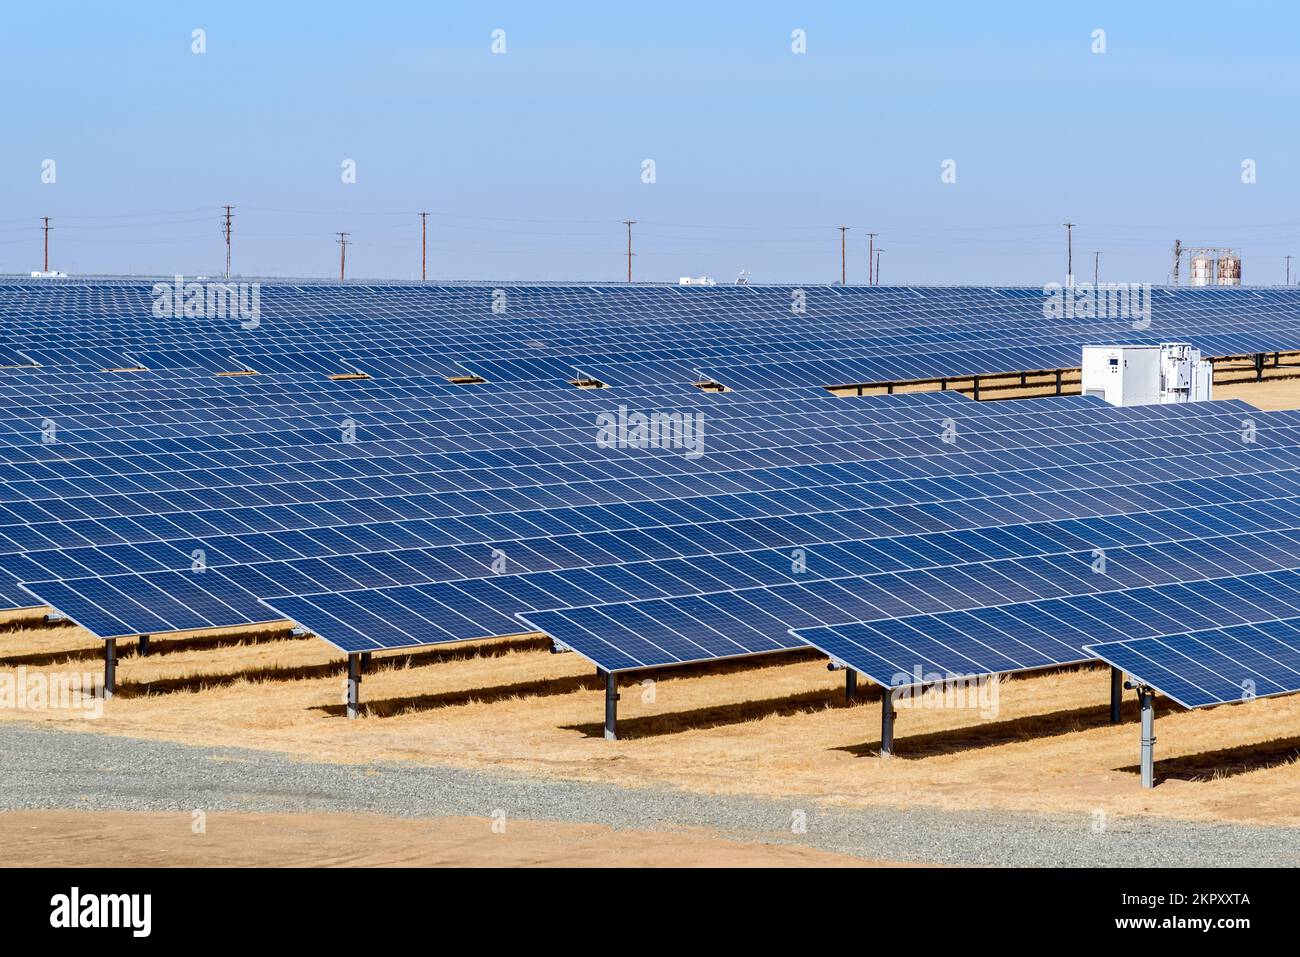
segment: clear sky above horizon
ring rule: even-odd
[[[1287,253],[1300,254],[1300,134],[1292,117],[1299,90],[1300,5],[1277,3],[847,3],[641,4],[575,3],[134,3],[53,2],[3,7],[0,100],[6,120],[0,153],[0,273],[41,268],[40,216],[51,216],[51,267],[74,273],[219,274],[224,267],[220,204],[235,204],[234,272],[252,275],[337,276],[336,231],[349,231],[348,276],[419,278],[421,209],[429,211],[429,278],[617,280],[626,275],[624,219],[634,218],[635,278],[656,281],[703,273],[730,282],[743,267],[755,282],[837,282],[841,224],[848,224],[848,282],[867,281],[867,231],[878,232],[883,283],[1044,284],[1065,277],[1065,221],[1074,221],[1075,275],[1090,279],[1100,249],[1102,280],[1166,282],[1172,241],[1239,248],[1247,283],[1282,283]],[[792,52],[793,30],[806,31],[806,54]],[[196,28],[206,31],[206,53],[191,52]],[[493,30],[504,30],[505,53],[493,53]],[[344,161],[355,161],[356,182],[343,183]],[[955,182],[942,181],[945,160],[955,161]],[[1244,162],[1254,161],[1255,183],[1243,183]],[[1097,29],[1105,31],[1105,53],[1093,53]],[[654,182],[643,182],[644,161],[654,161]]]

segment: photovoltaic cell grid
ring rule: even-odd
[[[582,503],[594,501],[612,502],[640,498],[681,498],[684,494],[732,491],[741,490],[734,484],[713,485],[727,475],[723,468],[703,473],[690,464],[669,458],[656,460],[647,455],[625,456],[624,467],[611,472],[594,463],[586,465],[585,481],[570,481],[558,488],[558,493],[584,493],[585,497],[578,497],[576,501]],[[343,497],[355,502],[364,498],[398,494],[407,504],[418,501],[434,507],[435,512],[421,512],[426,516],[461,514],[468,512],[508,511],[529,505],[551,507],[559,505],[554,494],[547,492],[550,498],[501,502],[500,496],[513,494],[503,479],[503,467],[484,468],[497,488],[487,490],[482,479],[475,484],[454,481],[456,475],[472,476],[478,473],[472,470],[446,471],[456,464],[464,465],[464,459],[443,461],[437,459],[419,458],[403,475],[413,475],[417,468],[424,469],[420,476],[431,475],[437,469],[438,485],[434,485],[435,492],[459,492],[451,501],[452,508],[448,511],[447,502],[442,499],[412,499],[412,488],[397,489],[377,481],[375,486],[362,485],[344,486],[349,491]],[[74,500],[62,499],[60,506],[68,506],[70,502],[79,503],[101,515],[139,515],[145,511],[154,516],[176,512],[185,512],[192,517],[199,502],[195,498],[204,493],[200,485],[210,481],[215,486],[231,485],[230,471],[221,471],[216,477],[186,473],[182,497],[166,498],[169,493],[159,487],[169,477],[157,467],[157,460],[153,460],[151,492],[145,493],[147,509],[140,506],[139,493],[124,493]],[[787,465],[780,459],[765,459],[757,463],[731,455],[733,469],[763,470],[756,489],[772,489],[767,480],[773,469],[791,469],[785,486],[816,481],[820,485],[844,480],[844,471],[837,472],[826,465]],[[977,446],[996,437],[1003,442],[1009,441],[1008,436],[1018,440],[1010,443],[1021,447],[1021,455],[1030,455],[1026,446],[1043,440],[1028,429],[1006,429],[1005,425],[998,433],[980,433],[974,428],[970,438],[971,445]],[[9,497],[11,513],[22,501],[39,502],[66,492],[66,485],[39,486],[37,481],[17,488],[19,494]],[[60,531],[68,531],[69,515],[50,515],[28,510],[20,514],[11,516],[6,524],[31,529],[51,524],[58,518]],[[282,506],[293,500],[286,495],[303,492],[302,485],[283,484],[282,477],[268,468],[260,467],[247,474],[253,481],[266,482],[275,490],[284,489],[286,494],[271,503]],[[596,499],[591,499],[589,494],[599,487],[592,481],[628,479],[647,466],[654,473],[631,485],[623,482]],[[1064,424],[1079,424],[1078,415],[1062,419],[1037,419],[1033,415],[1021,420],[1054,429],[1058,433]],[[934,432],[937,422],[911,413],[912,423],[906,427],[907,432]],[[880,472],[866,464],[862,473],[867,477],[889,477],[888,466],[883,463],[879,446],[873,446],[871,458],[881,460]],[[923,437],[923,441],[912,447],[919,456],[946,447],[933,436]],[[1195,441],[1196,436],[1205,437],[1214,431],[1206,426],[1194,426],[1177,451],[1188,451]],[[1135,416],[1131,423],[1140,429],[1131,436],[1146,442],[1155,436],[1159,430],[1137,424]],[[476,489],[485,505],[495,502],[495,507],[479,506],[471,499],[460,498],[460,494],[472,494]],[[697,488],[684,490],[675,476],[689,476]],[[378,458],[368,451],[358,457],[356,463],[374,464]],[[864,422],[876,430],[885,429],[884,420],[872,419]],[[528,484],[535,486],[539,483],[535,472],[521,472],[521,476],[529,476]],[[1229,419],[1215,427],[1236,430],[1236,422]],[[863,447],[859,445],[850,450],[853,458],[861,459]],[[305,502],[321,502],[321,494],[303,496]],[[950,470],[948,468],[926,467],[926,463],[919,464],[934,474]],[[1006,415],[985,419],[985,425],[998,421],[1005,423]],[[231,507],[228,498],[211,506],[219,511],[221,506]],[[390,512],[381,512],[373,518],[395,518]],[[86,467],[102,464],[97,460],[87,460]],[[948,462],[961,459],[962,455],[949,455]],[[30,551],[35,545],[33,541],[22,542]],[[332,480],[336,489],[343,476],[338,476]],[[832,450],[826,450],[826,458],[835,458]],[[521,495],[526,485],[522,481],[519,488]],[[328,472],[329,462],[320,466]],[[95,528],[92,524],[86,531],[93,533]],[[343,448],[355,449],[365,443]],[[82,472],[81,480],[85,481],[89,477]],[[912,497],[905,497],[905,501],[918,501]],[[970,423],[963,414],[962,424]],[[848,477],[857,477],[854,472],[848,472]],[[258,489],[265,490],[269,486],[259,485]],[[1121,425],[1115,424],[1112,429],[1121,429]],[[711,452],[710,459],[720,458]],[[610,492],[616,492],[615,497],[610,499]],[[348,468],[355,467],[350,459]],[[544,474],[541,481],[550,480]],[[1213,441],[1222,442],[1227,440],[1220,438]],[[656,484],[665,485],[661,491]],[[1112,435],[1118,439],[1119,431]],[[1128,454],[1126,449],[1118,454]],[[826,438],[823,432],[818,438]]]
[[[249,542],[220,537],[184,540],[168,550],[172,568],[187,566],[191,543],[213,556],[202,577],[163,570],[164,552],[101,548],[103,578],[66,578],[71,557],[92,560],[83,548],[28,553],[5,560],[10,570],[28,581],[30,590],[105,637],[260,621],[256,598],[295,593],[327,581],[331,590],[434,579],[480,577],[489,574],[489,555],[499,545],[520,572],[613,565],[640,560],[725,553],[766,545],[801,546],[817,541],[900,534],[925,528],[917,520],[948,529],[1012,522],[1025,510],[1042,521],[1052,515],[1091,516],[1110,509],[1185,502],[1186,492],[1170,490],[1163,501],[1149,496],[1122,503],[1111,494],[1111,505],[1092,496],[1070,506],[1041,499],[1037,510],[1023,497],[1012,510],[987,497],[995,488],[958,485],[947,489],[915,486],[908,495],[896,481],[881,491],[918,503],[928,498],[951,499],[930,516],[920,505],[896,506],[884,495],[846,488],[844,497],[786,501],[730,495],[711,496],[692,509],[690,498],[664,502],[625,514],[603,505],[590,510],[575,524],[579,511],[552,509],[539,513],[559,523],[548,530],[530,524],[535,536],[503,541],[503,513],[490,516],[491,529],[469,535],[485,547],[474,549],[444,545],[452,529],[429,521],[358,526],[336,521],[341,531],[331,534],[357,555],[330,565],[317,556],[296,561],[251,561]],[[278,533],[258,540],[275,557],[321,550],[321,538]],[[39,559],[65,569],[62,581],[33,581],[30,569]],[[126,562],[143,562],[153,571],[133,577],[112,574]],[[1249,496],[1300,491],[1291,485],[1274,483],[1244,493]],[[489,519],[481,514],[455,520],[462,542],[473,521]],[[1204,410],[1188,406],[1180,414],[1152,408],[1166,422]],[[980,502],[957,512],[954,491]],[[1141,443],[1142,455],[1161,452],[1149,441]],[[611,598],[636,597],[636,592],[614,589]],[[760,500],[773,518],[755,518]],[[984,471],[1000,471],[1006,463],[984,464]],[[486,629],[502,620],[499,614],[487,617]],[[493,633],[482,629],[457,639]],[[1109,478],[1130,482],[1131,473]],[[605,528],[591,524],[603,514]],[[652,595],[664,592],[642,582]]]
[[[1088,654],[1122,670],[1140,684],[1151,687],[1189,709],[1300,692],[1300,619],[1280,620],[1178,634],[1095,644],[1084,647]]]
[[[1128,667],[1147,657],[1132,647],[1146,649],[1156,656],[1142,666],[1165,679],[1159,663],[1171,661],[1169,650],[1193,648],[1195,637],[1180,633],[1191,623],[1206,626],[1253,626],[1290,631],[1276,623],[1300,615],[1300,572],[1290,570],[1170,585],[1143,587],[1049,602],[1011,604],[977,612],[796,629],[795,636],[886,687],[915,686],[945,679],[1017,672],[1102,658],[1132,674],[1141,675],[1141,669]],[[1211,669],[1196,666],[1195,661],[1175,652],[1185,671],[1203,682]],[[1201,704],[1243,698],[1242,685],[1237,685],[1229,698],[1210,700],[1191,698]],[[1224,644],[1223,631],[1207,630],[1205,635]],[[1186,673],[1172,693],[1187,692]],[[1211,685],[1214,693],[1224,693],[1225,678]],[[1214,647],[1201,646],[1201,654],[1208,660]],[[1244,676],[1249,669],[1240,664],[1233,673]],[[1282,682],[1270,681],[1267,686],[1277,689]],[[1152,651],[1165,647],[1165,656]]]
[[[1033,288],[762,286],[683,287],[655,285],[607,286],[261,283],[257,327],[244,329],[237,315],[226,319],[156,312],[155,284],[136,281],[10,281],[0,286],[0,344],[12,361],[29,359],[47,368],[92,369],[123,367],[135,362],[158,369],[345,372],[355,368],[390,376],[472,374],[503,381],[557,381],[578,371],[616,386],[681,381],[698,374],[744,389],[803,382],[829,385],[1078,366],[1080,346],[1094,342],[1190,341],[1209,356],[1300,349],[1297,315],[1300,293],[1290,289],[1152,289],[1149,325],[1135,331],[1133,315],[1104,318],[1054,318],[1044,313],[1044,292]]]

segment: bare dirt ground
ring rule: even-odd
[[[807,847],[733,841],[702,831],[633,831],[581,824],[512,820],[494,830],[490,820],[460,817],[415,820],[360,814],[323,814],[207,813],[199,832],[190,813],[53,811],[0,812],[0,845],[22,851],[18,864],[35,867],[94,866],[137,867],[206,866],[235,867],[432,866],[535,867],[677,867],[878,866],[873,862]],[[77,848],[74,859],[69,860],[69,847]]]

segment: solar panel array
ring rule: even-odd
[[[499,382],[551,382],[580,372],[615,386],[677,382],[697,372],[737,388],[783,387],[795,381],[828,385],[1077,367],[1081,345],[1189,341],[1208,356],[1300,349],[1295,289],[1153,288],[1146,309],[1095,318],[1079,309],[1068,315],[1048,315],[1042,288],[771,286],[342,284],[265,282],[224,310],[185,307],[188,293],[174,291],[174,282],[9,280],[4,283],[5,320],[0,335],[0,365],[38,363],[44,367],[95,370],[143,365],[151,369],[331,373],[361,370],[378,375],[477,375]]]
[[[540,630],[610,673],[813,646],[883,685],[1025,670],[1103,658],[1190,706],[1296,689],[1300,581],[1300,412],[1260,412],[1238,401],[1116,409],[1084,396],[982,404],[945,391],[841,401],[824,390],[831,385],[1077,366],[1084,343],[1189,341],[1211,355],[1300,349],[1300,290],[1154,289],[1151,321],[1045,317],[1042,290],[873,287],[478,286],[263,283],[257,317],[182,316],[155,308],[164,282],[0,281],[0,607],[53,606],[104,639],[291,620],[349,654]],[[731,392],[700,391],[699,380],[721,381]],[[575,388],[570,382],[595,379],[608,388]]]

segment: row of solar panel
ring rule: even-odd
[[[257,329],[239,329],[232,320],[153,315],[152,284],[121,284],[107,296],[101,286],[69,284],[38,291],[22,285],[0,285],[0,301],[11,306],[1,329],[11,349],[24,351],[43,364],[121,365],[141,355],[159,364],[205,362],[202,351],[224,335],[231,347],[213,350],[207,367],[219,369],[262,362],[270,370],[344,371],[371,363],[388,375],[401,374],[404,359],[419,352],[422,374],[465,372],[519,380],[554,380],[584,363],[611,382],[681,381],[701,364],[746,386],[816,379],[826,384],[1075,365],[1080,345],[1098,336],[1122,342],[1190,338],[1207,353],[1220,354],[1293,348],[1295,299],[1280,291],[1265,296],[1248,290],[1211,298],[1182,291],[1164,291],[1150,300],[1159,320],[1138,329],[1126,318],[1046,315],[1042,291],[914,291],[901,297],[826,287],[800,290],[800,309],[791,309],[796,291],[791,287],[751,288],[729,294],[603,289],[513,289],[510,310],[493,312],[491,290],[480,287],[397,292],[359,287],[266,286]],[[557,330],[573,332],[571,345],[560,347],[519,333],[534,327],[539,337]],[[1014,349],[987,349],[994,338],[1022,343]],[[410,297],[410,311],[394,310],[390,297]],[[107,344],[89,349],[82,344],[89,335]],[[700,307],[716,304],[716,315],[704,319]]]
[[[265,620],[252,610],[256,598],[407,582],[483,577],[510,571],[516,573],[613,566],[659,559],[701,559],[682,580],[716,582],[705,566],[721,557],[756,549],[797,548],[817,555],[817,542],[872,542],[872,553],[900,564],[957,564],[998,556],[1119,547],[1136,542],[1212,536],[1288,523],[1300,491],[1300,476],[1293,472],[1256,477],[1243,485],[1227,482],[1192,493],[1193,500],[1249,503],[1237,508],[1212,507],[1186,508],[1188,482],[1146,486],[1137,496],[1112,495],[1107,506],[1093,494],[1074,492],[1056,496],[1052,509],[992,507],[993,499],[975,500],[969,510],[948,502],[941,517],[918,523],[919,509],[888,507],[762,520],[716,521],[664,528],[634,527],[630,531],[547,536],[480,547],[402,548],[397,526],[372,526],[368,536],[349,528],[334,536],[349,556],[333,561],[319,554],[329,549],[320,533],[266,536],[261,544],[273,557],[265,563],[234,547],[236,538],[201,542],[203,587],[219,597],[237,596],[247,618],[204,622],[203,627]],[[194,557],[174,548],[164,553],[126,555],[120,548],[110,568],[100,563],[95,570],[111,579],[68,580],[67,554],[51,553],[47,561],[60,562],[61,581],[30,583],[30,591],[86,623],[95,618],[100,601],[85,602],[79,587],[102,588],[105,581],[130,590],[138,581],[173,582],[175,573],[160,570],[135,577],[112,572],[129,566],[142,569],[174,567]],[[140,627],[150,620],[117,617],[126,634],[200,626]],[[959,530],[1003,526],[1002,536],[972,535]],[[31,582],[31,556],[18,556],[14,566]],[[724,587],[746,587],[749,578],[733,570]],[[295,548],[316,557],[284,559],[283,553]],[[401,525],[401,531],[427,541],[427,532]],[[951,534],[919,534],[926,525],[944,528]],[[1109,509],[1115,517],[1108,521],[1091,517]],[[1080,518],[1063,522],[1071,507]],[[1026,501],[1042,502],[1042,496],[1025,496]],[[1023,524],[1028,515],[1042,525]],[[852,568],[865,571],[860,557]],[[832,559],[831,569],[844,567]]]

